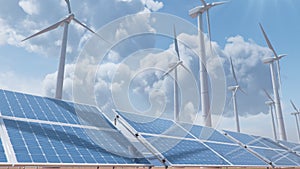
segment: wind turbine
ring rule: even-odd
[[[174,43],[175,49],[177,56],[177,62],[173,63],[169,65],[169,70],[161,77],[164,77],[169,74],[174,70],[174,120],[177,121],[179,120],[179,103],[178,92],[178,88],[177,79],[178,81],[177,68],[178,66],[182,66],[183,68],[189,72],[189,71],[187,67],[183,65],[183,61],[181,60],[178,45],[176,32],[175,27],[174,25]]]
[[[276,140],[278,139],[276,130],[276,126],[274,118],[273,109],[275,103],[274,101],[267,91],[264,89],[264,91],[266,95],[269,99],[269,101],[266,101],[265,104],[269,106],[269,110],[271,115],[272,121],[273,133],[275,141]]]
[[[270,65],[270,69],[272,81],[273,90],[274,94],[275,107],[275,111],[277,116],[278,125],[279,129],[279,135],[281,140],[287,140],[286,134],[285,127],[283,119],[282,110],[281,106],[280,97],[278,91],[278,89],[275,77],[274,66],[274,61],[277,61],[285,56],[286,55],[282,55],[278,56],[277,55],[270,42],[261,24],[259,24],[262,32],[267,43],[270,48],[273,52],[275,56],[276,57],[267,58],[263,59],[263,62]]]
[[[246,92],[244,91],[243,91],[238,82],[237,79],[234,68],[231,56],[230,58],[231,70],[235,81],[235,85],[234,86],[230,86],[229,85],[228,90],[232,91],[232,97],[234,112],[236,122],[237,132],[240,132],[240,129],[239,118],[237,106],[236,95],[237,91],[239,90],[244,93]]]
[[[63,81],[64,77],[65,61],[67,44],[68,32],[68,27],[70,23],[72,20],[76,22],[78,24],[94,34],[103,39],[101,36],[100,36],[95,32],[84,24],[75,18],[75,15],[72,13],[70,4],[69,0],[65,0],[66,4],[67,4],[68,10],[69,15],[65,18],[54,24],[30,36],[22,40],[22,42],[34,37],[52,30],[57,28],[60,26],[64,26],[64,30],[62,42],[60,59],[59,64],[57,78],[56,89],[55,98],[60,99],[62,99]]]
[[[210,47],[211,45],[211,37],[210,24],[209,9],[215,6],[220,5],[225,3],[227,2],[222,2],[206,3],[205,0],[201,0],[201,1],[203,5],[202,6],[198,6],[190,10],[189,11],[189,15],[193,18],[199,17],[198,18],[198,31],[200,42],[200,58],[202,59],[199,59],[200,70],[199,74],[200,78],[200,83],[201,103],[202,111],[204,123],[205,126],[211,127],[212,125],[210,107],[210,102],[208,86],[208,81],[206,65],[206,56],[204,40],[202,16],[206,11],[208,32],[210,40]]]
[[[280,65],[280,59],[281,59],[287,55],[285,54],[283,54],[278,56],[271,43],[268,37],[261,24],[259,24],[265,39],[270,50],[273,52],[274,56],[274,60],[276,60],[277,72],[278,79],[279,83],[279,91],[281,91],[281,80]]]
[[[300,133],[299,124],[298,120],[300,112],[292,101],[291,99],[290,101],[292,106],[296,112],[290,114],[295,115],[295,117],[297,128],[299,140],[300,140]]]

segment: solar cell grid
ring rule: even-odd
[[[257,136],[253,136],[229,131],[224,131],[239,141],[246,145],[251,149],[253,150],[261,156],[270,161],[275,165],[278,166],[296,166],[300,164],[300,156],[296,154],[291,152],[287,149],[268,138],[265,138]]]
[[[234,165],[241,166],[267,166],[267,164],[252,154],[247,151],[243,148],[238,145],[224,144],[219,144],[215,143],[205,142],[206,146],[207,145],[215,151],[217,152],[224,157]]]
[[[183,123],[178,123],[194,136],[200,139],[201,140],[213,141],[217,142],[226,143],[234,143],[233,141],[229,139],[218,131],[212,128],[201,126],[193,124]]]
[[[135,163],[144,164],[148,164],[144,159],[134,159],[127,157],[123,157],[112,154],[93,142],[85,133],[84,129],[71,127],[51,125],[9,120],[4,119],[13,146],[18,162],[29,163],[90,163],[90,162],[103,164],[131,164]],[[121,150],[120,146],[118,150]],[[115,146],[116,144],[110,146]]]
[[[164,135],[176,137],[181,138],[193,138],[188,132],[176,123],[173,120],[160,118],[147,116],[136,114],[117,111],[117,113],[123,117],[130,126],[134,128],[137,132],[158,135]]]
[[[168,161],[174,165],[195,165],[203,166],[216,165],[214,166],[221,165],[226,166],[231,165],[223,159],[197,140],[185,140],[173,138],[163,137],[146,137],[146,138],[158,151],[162,153],[162,154]],[[171,148],[170,145],[174,145]]]
[[[280,166],[296,166],[297,164],[290,159],[286,157],[286,153],[283,151],[277,151],[269,149],[255,148],[253,148],[253,150],[269,160],[275,165]]]

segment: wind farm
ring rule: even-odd
[[[276,3],[254,2],[201,0],[194,0],[190,2],[155,0],[78,2],[74,0],[34,2],[30,0],[22,0],[6,4],[16,17],[12,20],[0,10],[0,44],[0,48],[6,56],[0,53],[2,61],[0,68],[0,167],[44,167],[67,168],[71,167],[94,168],[162,168],[191,168],[300,168],[300,113],[295,103],[299,100],[297,86],[298,50],[295,46],[300,39],[297,30],[300,26],[291,19],[300,16],[292,7],[300,2]],[[278,15],[278,8],[274,8],[275,4],[291,12]],[[66,10],[68,15],[56,22]],[[247,12],[249,6],[256,11]],[[286,51],[290,57],[285,54],[279,55],[282,51]],[[58,70],[54,65],[59,61]],[[61,41],[57,39],[64,33]]]

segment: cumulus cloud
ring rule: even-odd
[[[39,9],[38,2],[35,0],[21,0],[20,2],[19,0],[19,5],[24,11],[25,12],[30,15],[38,14],[39,13]]]
[[[142,3],[149,9],[153,11],[157,11],[162,8],[163,8],[163,3],[158,1],[152,0],[141,0]]]
[[[268,65],[263,64],[262,61],[263,58],[271,56],[271,52],[268,48],[257,45],[252,39],[246,40],[242,36],[236,35],[238,36],[228,38],[224,50],[225,55],[227,56],[225,64],[229,65],[228,57],[232,57],[233,62],[239,84],[246,92],[246,94],[239,92],[237,93],[238,107],[239,111],[242,116],[245,116],[253,114],[258,114],[262,112],[267,112],[267,106],[264,105],[264,103],[267,99],[262,91],[265,89],[271,92],[271,84],[270,73]],[[232,77],[231,71],[227,65],[227,74],[229,75],[227,79],[229,85],[234,85],[234,80]],[[232,105],[228,99],[229,108],[228,109],[228,113],[232,112]],[[231,94],[229,94],[228,98],[231,98]],[[249,102],[251,104],[249,107]]]

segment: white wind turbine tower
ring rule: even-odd
[[[279,93],[274,70],[274,61],[277,61],[287,55],[277,55],[268,38],[261,24],[259,24],[262,32],[267,43],[270,49],[272,50],[275,57],[267,58],[263,59],[263,62],[270,65],[270,69],[272,81],[273,90],[274,94],[275,108],[275,110],[277,117],[279,131],[279,135],[281,140],[287,140],[285,128],[282,111]],[[278,81],[278,76],[277,79]],[[279,71],[278,69],[277,71]],[[279,75],[278,73],[277,75]]]
[[[237,132],[241,132],[240,131],[239,116],[237,107],[236,94],[238,90],[239,90],[244,93],[246,92],[244,91],[243,91],[238,82],[237,79],[234,68],[233,63],[231,57],[230,58],[231,70],[233,75],[234,81],[235,79],[235,85],[231,86],[228,87],[228,90],[232,91],[232,97],[234,112],[236,124]]]
[[[205,126],[211,127],[212,125],[210,107],[210,102],[208,86],[208,78],[206,66],[206,56],[204,40],[203,29],[202,14],[206,12],[207,20],[207,24],[209,37],[211,43],[211,39],[210,24],[209,9],[215,6],[220,5],[225,3],[227,2],[222,2],[206,3],[205,0],[201,0],[201,1],[203,5],[202,6],[198,6],[190,10],[189,11],[189,15],[193,18],[198,17],[198,33],[200,41],[200,57],[199,62],[200,70],[199,74],[200,78],[200,83],[201,103],[202,111],[204,123]]]
[[[178,92],[178,88],[177,79],[178,81],[177,68],[178,66],[182,66],[183,68],[189,72],[189,69],[183,65],[183,61],[181,60],[179,51],[177,39],[176,35],[175,26],[174,27],[174,43],[175,49],[177,56],[178,61],[169,65],[170,68],[169,69],[162,77],[164,77],[170,73],[174,70],[174,120],[177,121],[179,120],[179,103]]]
[[[295,116],[296,123],[297,127],[297,129],[299,140],[300,142],[300,136],[299,121],[298,120],[300,112],[292,101],[291,99],[290,101],[292,106],[296,112],[292,113],[291,114]]]
[[[91,29],[84,24],[77,20],[71,10],[71,8],[69,0],[65,0],[65,1],[67,4],[69,14],[67,17],[60,21],[36,33],[28,37],[21,41],[24,41],[39,35],[57,28],[60,26],[64,26],[64,30],[62,42],[60,60],[58,70],[57,78],[56,89],[55,98],[60,99],[62,99],[63,82],[64,78],[65,61],[67,44],[68,32],[68,28],[69,24],[72,20],[86,29],[91,32],[95,34],[99,37],[102,38]]]
[[[274,101],[267,91],[265,89],[264,91],[266,95],[269,99],[269,101],[266,101],[265,104],[269,106],[269,110],[271,115],[272,120],[272,124],[274,139],[276,140],[278,139],[276,129],[276,123],[275,123],[273,110],[275,102]]]

